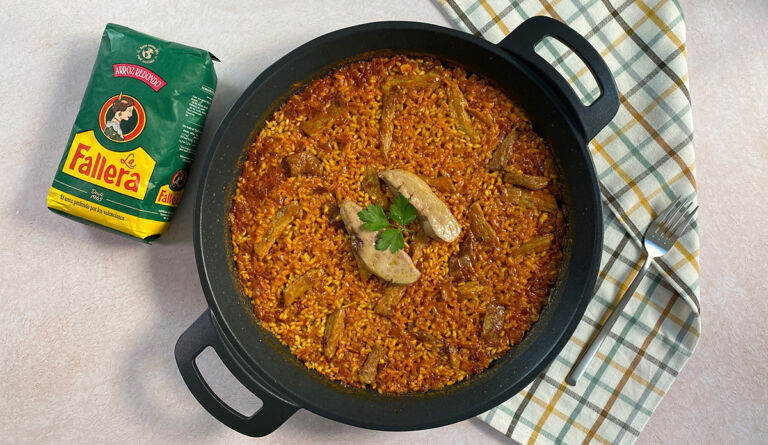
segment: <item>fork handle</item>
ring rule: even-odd
[[[632,297],[650,265],[652,258],[647,255],[641,267],[615,307],[609,317],[592,340],[588,347],[577,361],[565,380],[568,385],[575,386],[588,366],[615,323],[621,315],[628,302]]]

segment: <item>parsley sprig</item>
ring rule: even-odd
[[[379,236],[375,244],[375,248],[382,251],[388,248],[392,254],[405,247],[404,246],[404,231],[411,231],[405,227],[413,222],[417,215],[415,207],[402,195],[398,195],[390,207],[388,218],[381,206],[376,204],[370,204],[364,209],[358,212],[358,217],[365,223],[363,227],[367,230],[376,231],[383,230]]]

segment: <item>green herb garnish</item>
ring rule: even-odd
[[[364,209],[358,212],[358,216],[364,223],[365,230],[377,231],[385,229],[379,236],[375,244],[375,248],[382,251],[389,248],[390,252],[394,253],[404,247],[404,239],[403,232],[409,230],[405,227],[416,219],[417,213],[415,207],[402,195],[398,195],[395,199],[389,210],[389,218],[385,213],[382,207],[376,204],[370,204]]]
[[[398,195],[390,207],[389,214],[390,218],[398,224],[402,226],[406,226],[415,220],[417,213],[415,207],[402,195]]]
[[[404,239],[403,234],[399,228],[390,228],[383,231],[376,242],[375,246],[377,250],[386,250],[388,247],[393,254],[398,250],[404,248]]]
[[[382,207],[376,204],[369,204],[366,209],[361,210],[358,214],[358,216],[364,223],[364,229],[372,231],[377,231],[386,228],[390,225],[389,221]]]

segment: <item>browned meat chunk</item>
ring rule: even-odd
[[[440,176],[433,178],[428,178],[426,181],[428,185],[439,191],[443,193],[455,193],[456,189],[450,177],[446,176]]]
[[[381,184],[376,170],[369,166],[365,166],[363,173],[362,188],[370,197],[373,203],[378,205],[387,210],[389,203],[381,187]]]
[[[415,337],[420,341],[431,345],[442,344],[442,340],[422,329],[417,327],[413,327],[409,329],[412,334]]]
[[[361,382],[365,384],[371,384],[375,381],[378,370],[378,365],[384,354],[384,349],[378,345],[374,345],[371,351],[360,369],[359,376]]]
[[[429,243],[431,241],[426,233],[423,229],[416,232],[411,241],[411,255],[412,259],[415,263],[420,260],[424,250]]]
[[[482,241],[489,241],[495,244],[499,244],[499,239],[495,231],[486,219],[478,202],[474,202],[469,209],[468,216],[471,232],[476,238]]]
[[[402,194],[416,209],[421,216],[423,230],[431,237],[448,242],[454,241],[460,235],[461,227],[445,203],[437,197],[426,182],[413,173],[403,170],[394,169],[380,172],[379,176],[387,183],[394,192]]]
[[[409,322],[407,326],[408,331],[418,340],[429,347],[437,348],[437,350],[445,354],[451,367],[459,369],[460,365],[460,356],[456,347],[443,339],[436,336],[419,327],[414,326],[414,322]]]
[[[455,121],[459,130],[460,130],[469,136],[471,142],[475,143],[479,143],[479,137],[473,127],[469,116],[467,112],[468,104],[457,83],[450,83],[447,89],[448,102],[451,116]]]
[[[321,269],[313,268],[307,271],[303,274],[292,281],[284,288],[283,295],[284,305],[287,307],[305,294],[311,289],[320,285],[324,274]]]
[[[322,129],[330,120],[330,116],[323,114],[319,114],[303,122],[298,127],[308,136],[312,137],[318,134]]]
[[[403,75],[390,76],[383,86],[383,92],[388,93],[395,89],[422,88],[428,87],[429,88],[438,86],[443,79],[438,75],[433,73],[427,73],[423,74]]]
[[[360,259],[356,254],[355,258],[358,269],[362,282],[367,282],[370,278],[372,274],[371,273],[364,265]]]
[[[552,213],[556,213],[558,210],[557,200],[551,194],[543,190],[527,190],[513,186],[507,186],[502,189],[502,201],[527,208],[531,208]]]
[[[254,244],[254,254],[259,258],[263,258],[269,251],[271,247],[277,239],[293,220],[299,217],[303,213],[301,208],[297,203],[292,203],[286,205],[277,211],[271,222],[267,232],[260,241]]]
[[[567,234],[567,225],[564,217],[562,212],[557,212],[554,227],[554,239],[559,245]]]
[[[356,204],[347,200],[340,205],[341,215],[348,232],[351,236],[351,243],[354,252],[365,268],[378,277],[395,284],[411,284],[419,278],[420,272],[414,265],[409,255],[402,249],[392,253],[388,250],[376,250],[375,243],[379,233],[364,229],[364,224],[357,214],[363,209]]]
[[[489,111],[485,109],[481,109],[467,108],[467,110],[471,115],[491,128],[495,127],[496,123],[493,118]]]
[[[489,283],[478,281],[470,281],[459,284],[457,288],[457,293],[459,297],[463,298],[467,298],[476,297],[485,292],[491,290],[491,286]]]
[[[455,299],[455,291],[453,287],[452,281],[446,277],[440,283],[440,288],[439,286],[440,293],[438,299],[442,301],[450,301]]]
[[[382,86],[382,110],[379,133],[380,135],[380,149],[386,158],[391,147],[394,129],[394,119],[398,98],[397,91],[402,89],[426,87],[433,87],[438,85],[442,80],[440,76],[435,74],[425,74],[421,75],[391,76]]]
[[[341,117],[345,109],[344,106],[337,104],[333,104],[328,109],[320,110],[299,125],[299,127],[307,136],[314,137],[318,135],[323,129],[328,128],[338,121]]]
[[[511,161],[514,150],[514,145],[518,137],[518,132],[516,127],[509,132],[495,150],[489,163],[489,169],[492,171],[496,171],[505,169]]]
[[[319,158],[308,152],[301,152],[289,155],[284,158],[282,162],[283,167],[288,177],[295,177],[303,175],[314,176],[322,176],[324,173],[324,168]]]
[[[488,344],[493,345],[498,344],[501,331],[503,327],[505,316],[505,307],[496,303],[489,303],[486,307],[486,313],[483,320],[482,333],[482,337]]]
[[[343,307],[329,314],[326,320],[324,331],[324,356],[329,360],[335,355],[337,348],[345,327],[345,311]]]
[[[446,343],[444,349],[448,358],[449,363],[451,367],[458,369],[460,368],[460,356],[456,347],[450,344]]]
[[[510,171],[503,174],[503,178],[504,182],[512,185],[521,186],[531,190],[540,190],[545,188],[549,183],[549,179],[543,176],[529,175]]]
[[[393,313],[394,307],[398,304],[405,292],[407,286],[392,285],[388,285],[385,289],[381,298],[377,302],[374,308],[374,312],[379,315],[390,317],[395,314]]]
[[[393,94],[385,94],[383,98],[382,110],[379,134],[380,132],[380,149],[386,159],[391,146],[394,130],[394,118],[397,105],[397,97]]]
[[[477,260],[475,250],[475,243],[473,235],[469,233],[463,239],[459,246],[459,251],[449,259],[449,273],[456,278],[465,281],[470,279],[475,275],[474,264]]]
[[[544,234],[546,235],[536,236],[510,251],[510,255],[525,255],[531,253],[536,253],[546,251],[549,247],[554,238],[554,234]]]
[[[327,219],[329,226],[335,228],[339,229],[343,227],[343,223],[341,220],[340,209],[335,199],[331,197],[330,199],[323,203],[321,210]]]

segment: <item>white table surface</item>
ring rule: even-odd
[[[2,2],[0,52],[4,59],[0,73],[0,191],[0,443],[254,443],[215,421],[199,406],[182,382],[173,359],[173,346],[180,333],[206,308],[196,271],[192,243],[193,194],[200,175],[200,162],[193,167],[188,192],[168,233],[151,247],[57,216],[45,209],[45,198],[79,106],[105,24],[111,21],[175,41],[211,50],[224,62],[216,65],[219,83],[199,153],[200,157],[228,107],[255,76],[289,50],[325,32],[364,22],[398,19],[450,25],[440,9],[426,0],[405,2],[283,1],[254,2],[202,1],[170,5],[159,2]],[[764,189],[768,172],[768,49],[768,3],[762,0],[728,2],[683,0],[686,14],[701,208],[703,337],[695,354],[640,437],[638,444],[687,443],[764,443],[768,430],[768,360],[767,293],[768,213]],[[511,443],[504,436],[475,419],[428,431],[390,433],[358,429],[301,410],[261,443]],[[215,379],[227,380],[227,371],[210,359],[206,368]],[[248,398],[231,384],[221,389],[239,404]]]

